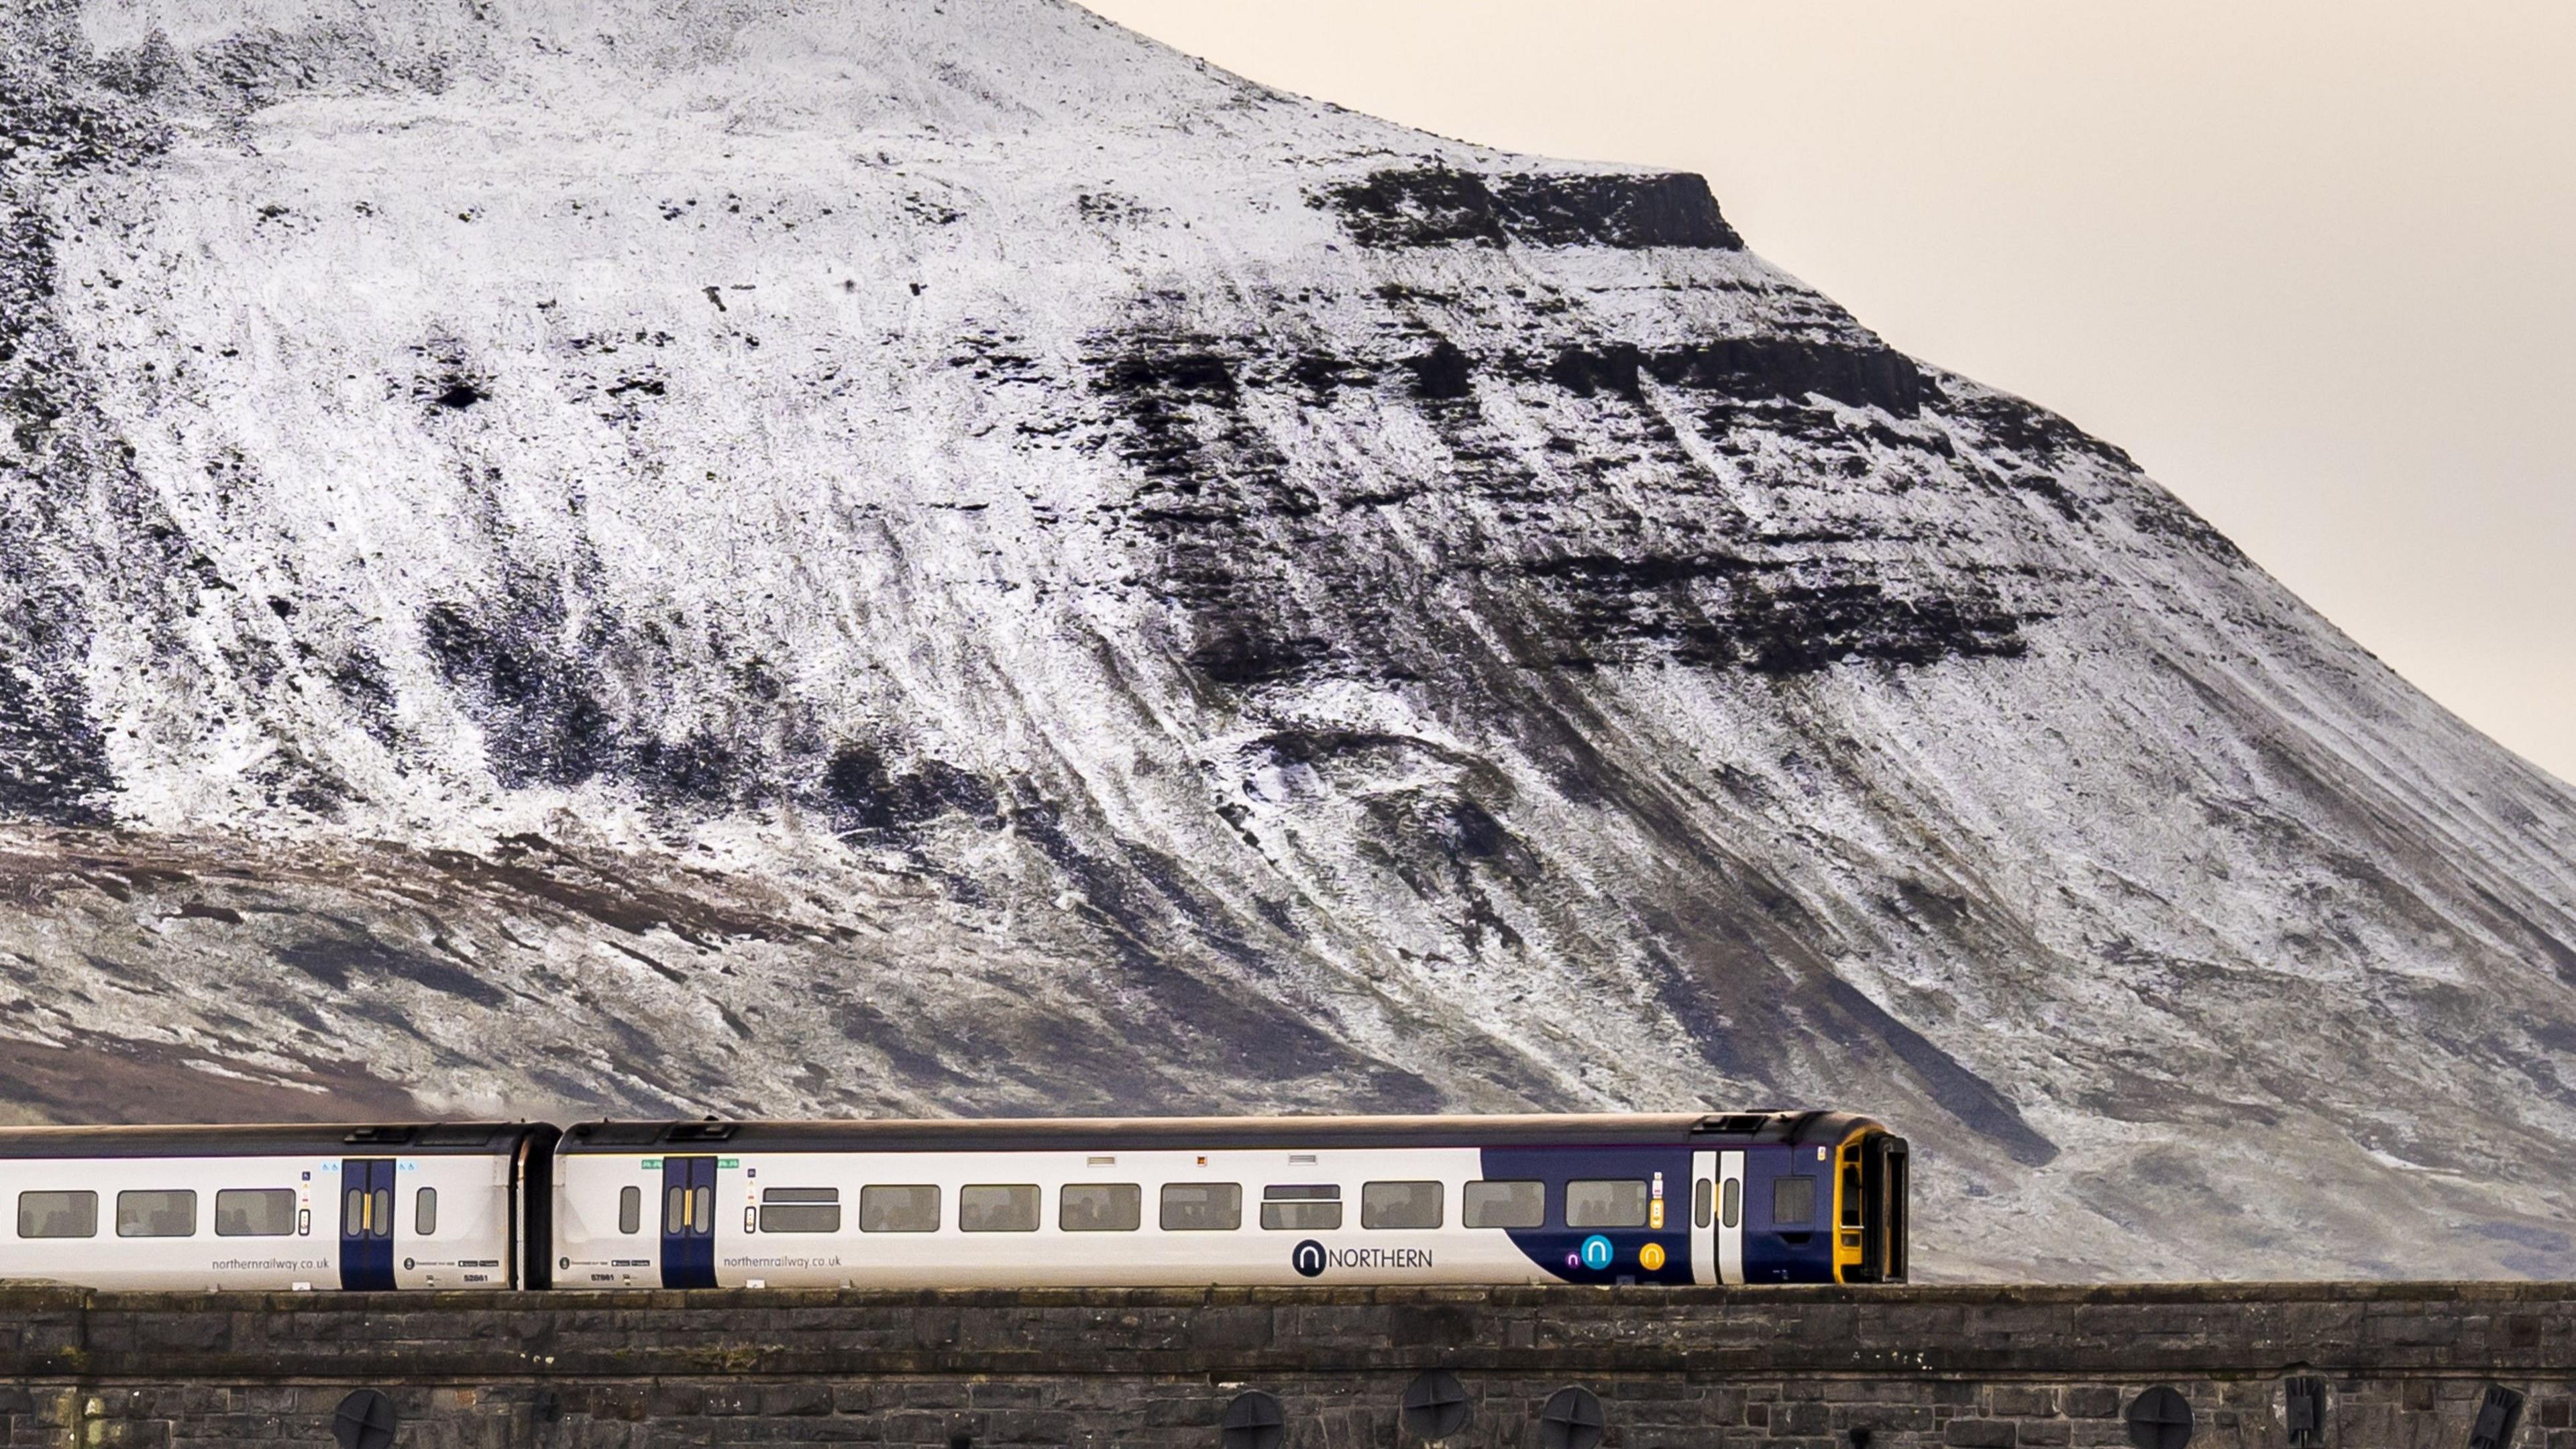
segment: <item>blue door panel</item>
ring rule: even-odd
[[[663,1160],[663,1206],[662,1281],[666,1288],[715,1288],[713,1231],[714,1225],[714,1194],[717,1160],[713,1157],[672,1157]]]
[[[351,1290],[394,1290],[393,1205],[395,1162],[391,1159],[351,1159],[344,1159],[340,1176],[341,1216],[340,1272],[342,1288]]]

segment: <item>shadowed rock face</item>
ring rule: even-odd
[[[28,1116],[149,1118],[473,1111],[800,1114],[1836,1104],[1879,1112],[1920,1144],[1924,1262],[1948,1274],[2565,1273],[2576,1118],[2576,800],[2389,676],[2106,446],[2032,406],[1907,359],[1744,248],[1699,180],[1498,155],[1261,90],[1046,0],[954,7],[872,0],[766,18],[711,4],[117,5],[11,11],[0,123],[0,1094]]]

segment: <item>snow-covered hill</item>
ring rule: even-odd
[[[1895,354],[1830,302],[1746,251],[1698,179],[1492,153],[1263,90],[1053,1],[42,0],[0,16],[0,815],[0,1094],[30,1116],[131,1118],[477,1110],[792,1113],[1832,1104],[1878,1111],[1921,1145],[1920,1235],[1936,1272],[2092,1275],[2576,1272],[2576,795],[2465,728],[2331,629],[2110,448],[2042,410]]]

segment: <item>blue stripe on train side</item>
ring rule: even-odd
[[[1546,1182],[1547,1222],[1538,1229],[1509,1229],[1509,1236],[1529,1260],[1551,1276],[1570,1283],[1607,1284],[1625,1282],[1687,1285],[1694,1281],[1689,1260],[1692,1156],[1688,1149],[1641,1147],[1539,1147],[1481,1148],[1481,1174],[1493,1180],[1538,1180]],[[1629,1179],[1652,1183],[1657,1172],[1664,1177],[1665,1228],[1567,1227],[1564,1221],[1566,1185],[1570,1180]],[[1583,1262],[1584,1240],[1597,1235],[1609,1240],[1611,1253],[1608,1265],[1594,1269]],[[1648,1243],[1659,1245],[1665,1257],[1661,1268],[1646,1269],[1639,1259]]]

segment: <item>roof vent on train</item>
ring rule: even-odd
[[[717,1142],[727,1140],[735,1134],[738,1124],[711,1120],[673,1124],[663,1139],[670,1142]]]
[[[391,1145],[407,1143],[413,1140],[416,1128],[406,1125],[378,1125],[352,1128],[344,1137],[344,1143],[355,1145]]]
[[[491,1145],[502,1129],[489,1124],[439,1124],[423,1129],[417,1137],[417,1145],[425,1147],[439,1146],[474,1147]]]
[[[1767,1113],[1705,1115],[1692,1126],[1691,1134],[1695,1136],[1708,1135],[1749,1136],[1757,1133],[1770,1124],[1777,1114]]]

